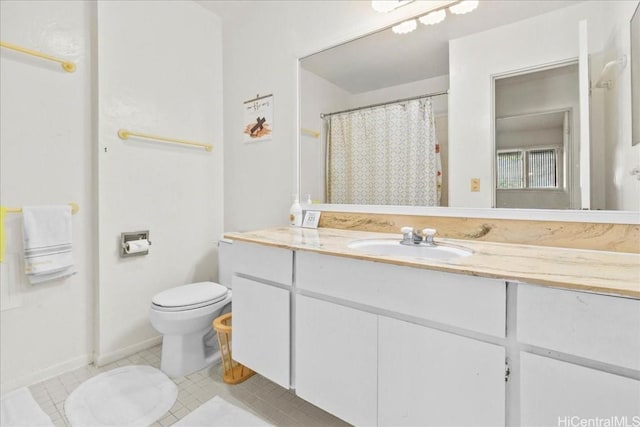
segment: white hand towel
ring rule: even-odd
[[[71,207],[67,205],[54,206],[23,207],[24,243],[25,273],[32,284],[38,283],[75,274],[73,268]]]

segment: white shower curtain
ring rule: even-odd
[[[327,203],[346,204],[425,206],[438,206],[440,197],[441,168],[431,101],[425,98],[330,116],[327,146]]]

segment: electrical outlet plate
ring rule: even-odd
[[[472,178],[470,184],[471,193],[472,192],[479,192],[480,190],[480,179],[478,178]]]

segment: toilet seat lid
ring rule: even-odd
[[[214,303],[224,299],[227,295],[228,289],[222,285],[212,282],[199,282],[191,284],[175,287],[156,294],[152,299],[152,304],[163,307],[184,307],[196,305],[204,305]]]

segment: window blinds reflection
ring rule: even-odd
[[[497,153],[497,189],[518,189],[531,188],[535,189],[546,188],[558,188],[558,152],[556,148],[539,148],[528,150],[524,149],[508,150],[502,150]]]
[[[528,152],[528,177],[529,179],[528,188],[557,188],[557,168],[556,151],[553,149],[545,149],[543,150],[533,150]]]
[[[497,189],[506,189],[523,188],[523,151],[502,151],[497,153]]]

